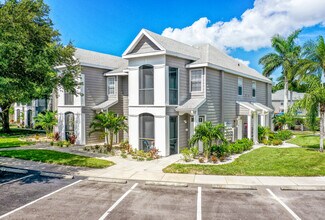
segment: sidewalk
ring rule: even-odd
[[[175,155],[157,160],[144,162],[130,161],[117,157],[109,157],[110,160],[117,164],[109,168],[83,171],[78,172],[78,175],[90,177],[96,177],[118,179],[138,180],[149,181],[157,181],[176,182],[198,184],[242,185],[289,186],[325,186],[325,177],[290,177],[256,176],[226,176],[208,175],[186,174],[181,174],[163,173],[162,169],[172,163],[177,161],[182,157],[179,155]]]

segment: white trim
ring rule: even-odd
[[[165,49],[154,39],[150,36],[145,29],[142,29],[135,38],[124,52],[122,55],[123,58],[130,58],[128,54],[129,53],[133,52],[132,51],[142,38],[143,37],[145,36],[155,44],[159,49],[164,51]]]
[[[202,210],[201,199],[202,201],[201,196],[202,198],[201,194],[201,190],[202,191],[201,187],[198,187],[197,203],[197,218],[195,219],[200,220],[202,219]]]
[[[128,73],[124,72],[117,72],[115,73],[107,72],[103,74],[105,75],[103,76],[109,76],[107,77],[112,76],[128,76]]]
[[[265,76],[265,79],[260,78],[247,74],[233,70],[217,65],[208,63],[203,63],[201,64],[188,64],[187,63],[186,68],[195,68],[204,67],[208,67],[219,70],[226,71],[224,72],[234,74],[236,75],[251,79],[258,81],[264,82],[272,85],[272,81],[268,79]]]
[[[189,85],[189,91],[191,94],[202,93],[203,91],[203,79],[204,81],[203,75],[204,71],[203,68],[198,68],[196,69],[192,69],[190,70]],[[201,87],[200,91],[192,91],[192,84],[191,86],[192,78],[192,71],[196,71],[199,70],[201,71]]]
[[[134,58],[143,57],[154,56],[161,55],[165,55],[166,53],[166,51],[154,51],[156,52],[143,53],[139,54],[135,54],[123,55],[122,58],[127,59]]]

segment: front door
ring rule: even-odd
[[[74,113],[70,112],[66,112],[68,113],[65,113],[65,139],[68,140],[69,140],[69,137],[74,134]]]
[[[30,128],[32,127],[32,110],[28,110],[27,113],[27,127]]]
[[[178,117],[176,116],[170,116],[169,121],[169,135],[170,141],[169,146],[170,144],[170,150],[169,155],[176,154],[178,153],[178,125],[177,121]]]

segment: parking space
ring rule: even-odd
[[[238,190],[224,189],[218,190],[204,189],[202,192],[202,219],[284,219],[292,219],[289,213],[275,200],[271,196],[264,188],[260,188],[257,190]]]
[[[276,188],[272,190],[276,196],[280,199],[298,216],[302,219],[325,219],[325,191],[283,191],[278,188]]]
[[[17,179],[19,179],[27,175],[25,174],[13,173],[2,171],[0,171],[0,185],[2,185],[8,182],[13,181]]]
[[[34,176],[16,182],[0,186],[0,216],[13,210],[10,215],[6,215],[3,219],[110,219],[217,219],[324,219],[325,192],[282,191],[277,187],[259,187],[255,190],[213,189],[208,185],[201,186],[193,185],[186,187],[159,186],[147,185],[143,182],[139,181],[123,184],[75,179],[71,180],[47,178]]]

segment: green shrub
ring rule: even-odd
[[[272,145],[278,146],[276,145],[282,145],[283,142],[281,141],[283,140],[275,139],[272,141]]]
[[[253,143],[253,141],[247,138],[243,138],[243,139],[238,140],[234,143],[230,144],[228,148],[229,148],[228,152],[232,154],[238,154],[248,150],[252,149]]]
[[[54,142],[52,140],[50,143],[50,146],[54,146]]]
[[[133,159],[137,160],[139,158],[136,156],[132,156],[132,160]]]
[[[57,146],[62,147],[64,146],[64,141],[58,141],[57,144]]]
[[[274,139],[278,139],[283,141],[287,140],[291,138],[293,134],[292,133],[290,130],[282,130],[274,134]]]
[[[143,157],[138,157],[137,160],[140,161],[144,161],[146,159]]]
[[[154,159],[150,157],[145,159],[148,161],[152,161]]]
[[[194,146],[190,148],[190,151],[194,160],[195,157],[196,159],[199,154],[199,148],[196,146]]]
[[[263,139],[268,139],[270,134],[270,132],[271,132],[269,127],[258,126],[258,139],[259,143],[261,143]]]
[[[199,157],[199,161],[200,163],[204,163],[205,162],[205,158],[203,157]]]
[[[127,155],[124,153],[122,153],[121,156],[123,158],[127,158]]]
[[[265,145],[271,145],[272,144],[272,140],[268,139],[270,140],[264,139],[263,138],[262,143]]]
[[[183,155],[185,163],[186,162],[190,162],[191,161],[192,153],[190,149],[186,148],[184,148],[181,152],[182,156]]]
[[[216,156],[220,158],[220,157],[225,156],[229,153],[229,145],[226,143],[225,143],[221,145],[213,145],[211,148],[211,153],[215,154]]]

